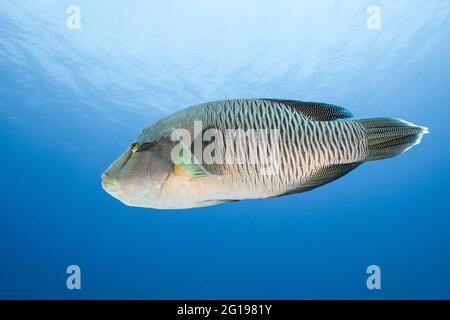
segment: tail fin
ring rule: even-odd
[[[403,120],[391,118],[371,118],[369,119],[365,119],[357,120],[365,129],[367,133],[368,145],[368,149],[369,153],[366,161],[371,160],[376,160],[388,158],[395,156],[407,150],[420,142],[424,134],[429,132],[427,128],[415,125]]]

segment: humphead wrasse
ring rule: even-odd
[[[428,129],[399,119],[387,118],[352,119],[352,114],[342,107],[323,103],[268,99],[237,99],[205,103],[187,108],[158,121],[144,130],[141,134],[102,175],[102,185],[104,190],[127,205],[163,209],[178,209],[206,206],[238,200],[274,197],[307,191],[335,180],[367,161],[385,159],[400,154],[419,142]]]

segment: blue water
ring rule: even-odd
[[[336,298],[450,298],[449,126],[450,106],[450,3],[446,1],[229,1],[72,1],[0,1],[0,198],[0,298],[283,298],[287,299]],[[398,117],[431,128],[420,144],[397,158],[365,164],[338,181],[306,193],[266,200],[247,201],[185,211],[160,211],[125,206],[101,190],[100,174],[148,124],[181,108],[206,101],[239,97],[266,97],[329,102],[347,107],[357,117],[388,116]],[[66,289],[66,267],[73,264],[81,267],[81,290]],[[381,267],[381,290],[368,290],[366,268],[373,264]],[[78,5],[81,13],[81,29],[67,29],[68,5]],[[377,5],[381,15],[381,29],[367,28],[368,6]]]

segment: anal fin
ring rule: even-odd
[[[331,165],[318,169],[306,182],[302,183],[299,187],[280,195],[280,196],[285,195],[302,192],[308,191],[336,180],[354,169],[359,166],[363,162],[358,162],[354,163],[342,164]]]

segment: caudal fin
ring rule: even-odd
[[[357,120],[365,129],[367,133],[368,145],[368,149],[369,153],[366,161],[371,160],[376,160],[388,158],[395,156],[407,150],[420,142],[424,134],[429,132],[427,128],[415,125],[409,122],[403,120],[391,118],[372,118],[366,119]]]

